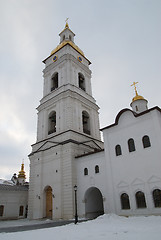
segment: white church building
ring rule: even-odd
[[[74,35],[67,22],[64,30],[59,34],[60,38],[60,43],[43,62],[45,63],[44,76],[44,83],[43,96],[37,109],[38,113],[37,140],[32,146],[32,151],[29,156],[30,160],[29,215],[29,219],[36,219],[46,217],[54,219],[68,219],[73,218],[75,211],[74,185],[77,186],[78,217],[82,217],[93,218],[104,213],[115,213],[119,215],[138,215],[161,214],[161,112],[159,107],[148,109],[147,100],[138,95],[135,81],[133,84],[135,88],[135,96],[132,100],[131,105],[132,110],[128,109],[121,110],[116,117],[115,123],[102,129],[104,141],[104,144],[101,140],[100,133],[98,107],[95,100],[92,95],[91,82],[91,70],[88,68],[91,63],[80,49],[74,42]]]
[[[114,123],[101,129],[103,136],[104,142],[101,141],[98,106],[92,95],[90,62],[85,56],[83,52],[74,42],[74,35],[67,22],[64,29],[60,34],[60,43],[43,62],[46,65],[43,71],[44,79],[43,96],[38,107],[37,136],[36,142],[32,146],[32,151],[29,155],[30,163],[30,178],[28,200],[28,219],[35,219],[45,218],[58,219],[72,219],[75,214],[75,199],[77,201],[77,213],[80,218],[94,218],[104,213],[113,213],[126,216],[135,215],[140,215],[161,214],[161,110],[158,106],[148,109],[148,101],[138,94],[135,81],[133,84],[135,88],[135,95],[131,103],[131,109],[123,109],[117,115]],[[77,186],[77,199],[75,196],[74,186]]]

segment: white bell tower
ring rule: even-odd
[[[77,182],[77,177],[75,171],[75,156],[86,153],[102,150],[103,144],[101,141],[99,127],[99,116],[98,112],[99,108],[96,104],[96,102],[92,95],[91,84],[91,71],[89,68],[90,62],[85,56],[78,46],[75,45],[74,40],[75,35],[70,29],[67,22],[64,29],[60,34],[60,43],[43,62],[45,64],[44,75],[44,83],[43,96],[38,107],[37,139],[36,143],[32,145],[32,151],[29,156],[30,160],[30,177],[29,200],[29,218],[34,219],[45,217],[55,219],[68,219],[74,217],[74,186]]]

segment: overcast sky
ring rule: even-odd
[[[104,127],[114,122],[116,116],[121,109],[128,107],[134,95],[134,89],[130,86],[133,81],[138,81],[138,93],[148,100],[150,108],[157,105],[161,108],[161,0],[83,0],[79,1],[75,0],[0,0],[0,101],[0,178],[10,179],[14,172],[18,173],[23,159],[24,159],[27,176],[29,175],[29,164],[28,155],[31,151],[31,144],[35,143],[36,137],[37,117],[37,113],[36,109],[42,96],[43,79],[42,72],[44,65],[42,62],[59,43],[59,33],[64,29],[65,23],[65,19],[69,17],[69,27],[76,35],[75,42],[85,54],[85,55],[93,64],[89,66],[92,71],[92,84],[93,94],[100,108],[100,127]]]

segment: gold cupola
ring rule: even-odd
[[[83,56],[84,56],[84,54],[82,50],[76,45],[75,45],[74,41],[74,37],[75,35],[69,27],[68,21],[68,17],[66,21],[65,27],[61,33],[59,34],[60,38],[60,44],[53,50],[52,51],[50,55],[56,54],[55,53],[66,45],[68,44],[72,47],[80,54]]]
[[[22,163],[21,166],[21,170],[20,170],[18,175],[18,179],[21,178],[27,179],[26,178],[26,177],[24,169],[24,163]]]
[[[135,94],[135,96],[134,96],[130,105],[132,108],[134,112],[139,113],[140,113],[147,110],[148,109],[147,105],[148,101],[142,96],[140,94],[139,96],[136,88],[136,84],[139,82],[132,82],[134,83],[130,86],[134,86]]]

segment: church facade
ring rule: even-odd
[[[37,138],[36,143],[32,145],[32,151],[29,156],[30,162],[30,179],[28,208],[28,217],[31,219],[37,219],[45,217],[55,219],[71,219],[75,214],[75,203],[74,186],[77,186],[78,217],[94,218],[104,213],[115,213],[120,215],[155,214],[161,214],[161,175],[160,171],[161,165],[161,140],[159,136],[161,135],[161,111],[159,107],[148,109],[147,104],[147,100],[139,96],[135,87],[135,96],[132,100],[131,106],[133,110],[127,109],[120,111],[116,118],[115,123],[102,129],[104,140],[104,144],[101,140],[100,133],[98,107],[95,100],[92,95],[90,62],[85,56],[81,49],[74,42],[74,34],[66,23],[64,30],[59,34],[60,38],[60,43],[43,62],[45,63],[43,96],[38,107]]]

